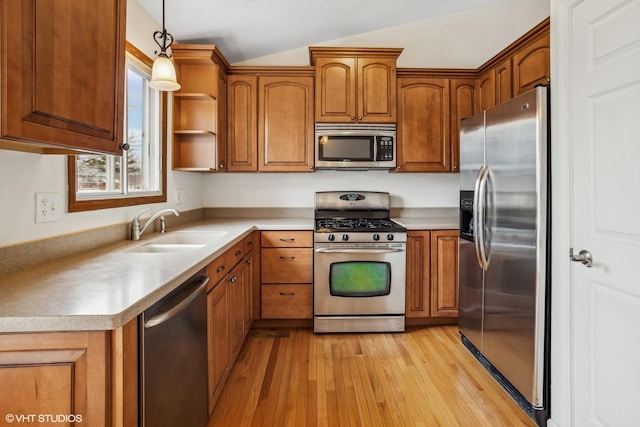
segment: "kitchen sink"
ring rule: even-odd
[[[147,253],[172,253],[197,250],[206,246],[214,243],[226,235],[227,231],[176,231],[148,241],[148,242],[128,247],[122,250],[124,252]]]
[[[188,244],[184,243],[182,244],[178,243],[174,244],[170,243],[146,243],[148,244],[139,245],[128,248],[123,250],[123,252],[151,253],[171,253],[195,250],[202,248],[206,246],[206,244]]]
[[[155,244],[190,245],[206,245],[214,243],[219,240],[228,233],[225,231],[174,231],[152,240],[147,244]]]

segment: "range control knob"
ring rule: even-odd
[[[380,239],[380,235],[378,234],[374,234],[372,237],[374,241],[379,241]]]
[[[344,241],[348,241],[349,239],[349,235],[347,234],[343,234],[341,238],[343,242]]]
[[[387,236],[387,240],[391,241],[394,240],[394,235],[392,234],[388,234]]]
[[[329,234],[327,237],[328,241],[333,241],[335,240],[335,236],[333,234]]]

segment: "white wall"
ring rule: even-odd
[[[199,175],[180,172],[168,172],[168,203],[75,213],[64,213],[58,222],[35,224],[35,192],[56,192],[61,194],[65,211],[67,198],[66,165],[66,156],[58,155],[42,155],[0,150],[0,199],[2,203],[0,210],[0,246],[44,238],[112,224],[124,223],[130,221],[134,214],[147,207],[153,207],[154,211],[166,207],[174,207],[180,210],[188,210],[202,207],[202,179]],[[157,47],[152,38],[153,32],[161,28],[161,24],[157,23],[139,4],[136,0],[129,0],[127,8],[127,39],[152,58]],[[175,205],[175,188],[183,188],[183,204]]]
[[[206,207],[268,206],[273,207],[312,207],[314,191],[350,188],[354,189],[388,191],[393,195],[393,207],[457,207],[457,174],[391,174],[384,172],[344,172],[326,171],[307,174],[205,174],[168,171],[168,203],[151,206],[156,210],[166,207],[188,210]],[[398,63],[401,67],[433,67],[476,68],[549,15],[549,0],[504,0],[474,10],[327,43],[333,45],[405,47]],[[0,195],[2,202],[0,213],[0,246],[44,238],[129,221],[133,215],[149,205],[78,213],[64,213],[58,222],[35,224],[35,192],[59,192],[66,199],[66,156],[30,154],[0,150]],[[151,34],[162,27],[140,5],[137,0],[128,0],[127,39],[152,58],[156,47]],[[295,65],[308,64],[308,51],[306,47],[253,61],[254,65]],[[175,205],[175,191],[182,188],[184,203]]]
[[[208,176],[205,180],[204,206],[212,207],[314,207],[314,191],[336,191],[347,190],[370,191],[386,191],[390,193],[392,207],[458,207],[459,175],[443,173],[391,173],[384,171],[319,171],[312,173],[247,173],[223,174]]]
[[[405,48],[397,61],[398,67],[457,68],[477,68],[533,27],[549,16],[549,0],[502,0],[484,6],[422,21],[317,44],[321,46],[398,47]],[[238,63],[232,65],[309,65],[309,57],[308,46]]]

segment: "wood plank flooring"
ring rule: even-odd
[[[327,426],[397,427],[414,426],[536,426],[533,422],[461,344],[456,326],[434,326],[411,329],[404,333],[362,334],[314,334],[311,329],[267,330],[252,330],[240,353],[212,415],[208,427],[229,426]]]

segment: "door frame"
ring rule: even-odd
[[[550,0],[551,52],[551,171],[552,183],[551,205],[552,217],[551,232],[553,237],[551,247],[551,301],[551,417],[548,426],[572,426],[574,422],[573,411],[572,376],[572,290],[573,284],[568,253],[571,246],[572,212],[572,165],[573,142],[571,133],[570,90],[572,64],[569,59],[571,47],[571,20],[572,10],[584,0]]]

